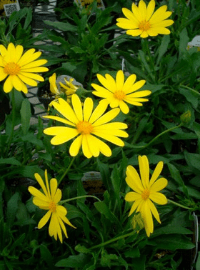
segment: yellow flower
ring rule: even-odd
[[[96,91],[91,92],[97,96],[103,98],[109,103],[111,108],[120,107],[121,111],[126,114],[129,112],[129,108],[126,102],[133,105],[138,106],[142,106],[141,102],[145,102],[149,100],[144,98],[142,98],[151,94],[151,91],[147,90],[137,91],[145,84],[145,80],[141,80],[135,83],[136,79],[136,75],[134,74],[130,75],[124,83],[124,74],[122,70],[120,70],[119,72],[118,70],[116,77],[116,82],[113,78],[113,77],[108,74],[105,75],[105,79],[102,75],[98,74],[97,73],[97,77],[100,82],[104,87],[100,86],[96,84],[91,84],[92,86]]]
[[[136,212],[140,212],[143,219],[146,233],[149,238],[151,232],[152,234],[154,228],[152,214],[156,219],[159,223],[161,223],[158,212],[153,202],[158,204],[163,205],[167,203],[167,199],[164,194],[158,192],[167,186],[168,182],[165,178],[158,179],[163,167],[163,162],[161,161],[158,163],[149,182],[149,164],[147,156],[139,156],[138,161],[139,159],[139,163],[140,177],[135,168],[129,165],[126,171],[126,181],[128,185],[134,192],[130,192],[125,195],[125,200],[129,202],[134,202],[132,206],[130,211],[129,216],[136,210]]]
[[[117,108],[105,113],[107,108],[108,104],[104,102],[100,102],[98,106],[93,110],[93,101],[91,98],[87,98],[84,102],[83,106],[78,96],[75,93],[72,97],[72,108],[63,98],[59,98],[57,102],[53,102],[52,104],[54,107],[64,118],[57,116],[44,116],[45,118],[52,119],[58,121],[67,125],[68,126],[58,126],[46,128],[44,131],[45,134],[54,136],[51,140],[51,144],[56,145],[62,144],[74,138],[75,138],[69,149],[70,156],[76,156],[78,153],[81,146],[84,155],[88,158],[95,157],[99,156],[100,152],[106,156],[111,156],[112,152],[108,145],[98,138],[99,137],[119,146],[124,146],[124,142],[118,137],[122,137],[127,138],[128,134],[122,130],[127,128],[126,123],[116,122],[108,123],[112,120],[119,114],[120,110]]]
[[[75,80],[72,78],[70,78],[68,82],[66,78],[64,78],[64,80],[66,84],[64,84],[61,82],[59,82],[60,87],[60,91],[59,89],[56,82],[56,73],[53,74],[53,75],[49,77],[50,89],[51,93],[56,96],[59,96],[61,92],[63,92],[68,96],[69,96],[75,93],[78,88],[77,86],[72,83]]]
[[[42,52],[35,52],[35,49],[30,49],[23,54],[23,46],[20,45],[14,46],[13,43],[9,43],[7,50],[3,45],[0,45],[0,81],[2,81],[8,76],[4,84],[3,89],[5,93],[10,92],[14,87],[16,90],[24,92],[26,94],[28,91],[26,84],[32,86],[37,86],[37,81],[44,81],[43,77],[35,73],[45,72],[49,69],[41,66],[47,63],[48,60],[42,59],[34,61],[39,58]]]
[[[30,193],[34,196],[33,199],[33,203],[41,209],[47,210],[48,211],[39,222],[38,225],[38,229],[41,229],[48,221],[50,218],[49,233],[50,237],[54,236],[55,240],[57,240],[57,235],[61,243],[63,242],[62,233],[63,230],[64,235],[68,238],[67,232],[64,223],[65,223],[74,228],[75,228],[66,217],[67,212],[66,208],[58,204],[61,199],[62,195],[62,194],[61,190],[57,188],[57,181],[54,177],[50,181],[50,188],[49,185],[47,173],[47,170],[45,170],[45,184],[44,182],[40,175],[36,173],[34,176],[41,187],[43,192],[43,193],[34,187],[29,185],[28,189]]]
[[[132,6],[132,12],[126,8],[123,8],[122,11],[126,18],[118,18],[117,21],[117,26],[124,29],[128,29],[126,32],[126,34],[134,36],[140,36],[141,38],[145,38],[149,36],[156,36],[159,34],[167,35],[170,34],[170,30],[165,27],[167,27],[173,24],[175,22],[172,20],[165,20],[173,13],[169,11],[166,11],[168,6],[164,5],[159,8],[154,12],[155,6],[155,0],[151,0],[147,7],[143,0],[140,0],[138,7],[133,3]]]

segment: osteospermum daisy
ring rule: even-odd
[[[98,106],[93,110],[93,101],[91,98],[87,98],[84,102],[83,106],[78,96],[75,93],[72,97],[72,108],[63,98],[59,98],[57,102],[52,102],[53,107],[64,117],[56,116],[44,116],[45,118],[52,119],[58,121],[67,125],[68,126],[58,126],[46,128],[44,131],[45,134],[54,136],[51,140],[51,144],[56,145],[62,144],[72,139],[74,139],[69,149],[70,156],[76,156],[78,153],[81,147],[84,155],[88,158],[91,158],[92,156],[97,157],[101,153],[106,156],[111,156],[112,153],[110,147],[106,143],[101,140],[102,139],[106,140],[116,145],[120,146],[124,146],[124,142],[118,137],[128,137],[128,134],[122,130],[127,128],[126,123],[116,122],[109,123],[119,114],[120,110],[116,108],[106,113],[105,112],[107,108],[108,104],[104,102],[100,102]]]
[[[165,178],[158,179],[163,167],[163,162],[161,161],[158,163],[149,181],[149,164],[147,156],[139,156],[138,161],[139,159],[139,163],[140,177],[139,175],[134,167],[128,165],[126,172],[126,181],[128,185],[133,191],[126,194],[125,200],[129,202],[133,202],[133,204],[130,211],[129,216],[135,211],[140,212],[143,219],[146,233],[148,237],[152,233],[154,228],[152,214],[159,223],[161,223],[160,219],[159,214],[154,204],[155,203],[162,205],[167,204],[167,199],[165,195],[159,192],[160,191],[167,186],[168,182]]]
[[[155,0],[151,0],[147,7],[143,0],[140,0],[139,4],[137,7],[133,2],[132,5],[132,11],[128,10],[127,8],[123,8],[122,11],[126,18],[118,18],[117,21],[117,26],[124,29],[128,29],[126,32],[126,34],[134,36],[140,36],[141,38],[145,38],[149,36],[156,36],[159,34],[167,35],[170,34],[170,30],[167,27],[173,24],[175,22],[172,20],[166,20],[172,13],[171,11],[167,11],[167,7],[168,6],[164,5],[159,8],[154,12],[155,8]]]
[[[145,97],[151,94],[151,91],[147,90],[143,90],[137,91],[145,84],[146,80],[141,80],[135,83],[136,79],[136,75],[134,74],[130,75],[124,83],[124,74],[122,70],[120,70],[119,72],[118,70],[116,77],[116,82],[114,79],[111,75],[107,74],[106,73],[105,77],[101,76],[103,75],[97,74],[97,77],[100,82],[103,86],[103,87],[96,84],[91,84],[95,91],[91,92],[95,95],[104,99],[109,103],[111,108],[120,107],[121,111],[126,114],[129,112],[129,108],[127,104],[125,103],[128,103],[137,106],[142,106],[141,102],[145,102],[149,100],[143,97]]]
[[[68,238],[67,232],[64,223],[65,223],[74,228],[75,228],[66,217],[67,213],[67,212],[66,208],[58,204],[61,199],[62,195],[62,194],[61,190],[57,188],[57,181],[54,177],[50,181],[50,187],[48,181],[47,170],[45,170],[45,184],[44,182],[40,175],[37,173],[34,175],[37,181],[41,187],[43,192],[39,191],[39,190],[32,186],[28,187],[29,192],[34,196],[33,199],[33,203],[41,209],[47,210],[47,212],[39,222],[38,225],[38,229],[41,229],[48,221],[50,218],[49,230],[49,234],[52,238],[52,235],[57,241],[57,236],[62,244],[63,240],[62,235],[62,231],[67,238]]]
[[[14,87],[16,90],[24,92],[26,94],[28,91],[26,84],[32,86],[37,86],[37,81],[44,81],[43,77],[34,73],[39,73],[48,71],[48,68],[41,66],[47,63],[47,60],[43,59],[37,60],[41,55],[41,52],[35,52],[35,49],[30,49],[23,54],[24,48],[20,44],[15,47],[13,43],[9,43],[7,50],[3,45],[0,45],[0,81],[6,80],[3,86],[4,93],[9,93]]]

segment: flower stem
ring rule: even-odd
[[[151,51],[150,51],[148,39],[144,39],[143,41],[144,43],[144,47],[145,51],[148,55],[149,59],[150,67],[152,71],[150,74],[151,77],[154,82],[155,82],[155,76],[156,74],[154,65],[154,61],[152,57]]]
[[[78,199],[86,198],[91,197],[89,198],[94,198],[100,202],[101,202],[101,200],[95,196],[91,195],[82,195],[84,196],[79,196],[72,198],[60,201],[60,205],[61,204],[71,201]]]
[[[175,126],[164,131],[159,134],[148,143],[146,145],[142,146],[137,146],[134,148],[142,149],[146,148],[150,145],[160,137],[165,134],[169,132],[182,126],[184,124],[182,123],[181,123],[177,126]]]
[[[110,240],[97,245],[90,248],[90,250],[97,248],[102,247],[111,243],[127,237],[131,236],[137,232],[133,231],[132,232],[124,235],[119,236]]]
[[[192,208],[190,208],[183,205],[175,202],[169,199],[168,198],[168,202],[180,207],[186,209],[191,210],[195,210]]]
[[[179,86],[185,88],[198,95],[199,97],[200,95],[200,93],[192,88],[189,87],[184,85],[181,85]]]
[[[15,122],[15,107],[16,109],[15,102],[15,89],[13,89],[12,92],[12,96],[11,100],[12,104],[12,126],[10,135],[8,141],[7,146],[7,150],[6,154],[7,154],[10,148],[10,146],[12,142],[14,132]]]
[[[75,157],[73,157],[68,167],[63,174],[58,182],[59,185],[63,179],[68,172],[72,165],[75,159]]]

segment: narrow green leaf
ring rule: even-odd
[[[166,52],[170,41],[170,35],[167,35],[163,36],[161,43],[161,44],[158,49],[158,57],[156,65],[158,65],[161,59]]]
[[[20,111],[21,117],[21,121],[23,134],[27,134],[27,132],[30,126],[31,111],[30,102],[29,103],[28,99],[24,99],[22,103],[21,109]]]
[[[181,31],[180,35],[179,50],[179,55],[180,55],[185,52],[186,52],[187,44],[188,46],[189,39],[187,31],[187,29],[185,28]]]
[[[10,199],[7,204],[7,207],[6,218],[8,226],[11,227],[13,224],[17,211],[18,207],[19,194],[17,191]]]
[[[89,260],[90,258],[91,257],[85,254],[79,253],[81,254],[69,256],[67,259],[63,259],[59,261],[54,265],[57,267],[66,267],[73,268],[78,267],[82,268],[84,264],[85,265]]]
[[[74,32],[76,33],[77,31],[77,27],[68,23],[59,22],[57,21],[53,21],[45,20],[44,23],[48,25],[52,26],[62,31],[69,31]]]
[[[8,158],[0,159],[0,164],[7,164],[20,166],[21,164],[16,158],[12,157],[13,158]]]

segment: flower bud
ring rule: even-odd
[[[187,111],[183,113],[180,117],[181,122],[184,124],[188,124],[191,120],[191,112],[192,111],[188,110]]]

